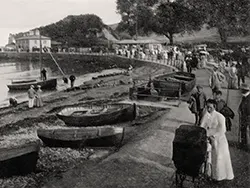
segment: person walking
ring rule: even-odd
[[[76,77],[74,75],[72,75],[69,77],[71,84],[71,88],[75,87],[74,86],[74,84]]]
[[[235,89],[239,88],[237,86],[237,70],[236,66],[237,62],[232,62],[232,64],[228,72],[228,88],[231,89]]]
[[[221,113],[217,112],[215,108],[216,106],[216,101],[212,99],[208,99],[206,102],[206,111],[202,120],[200,126],[206,129],[208,138],[212,148],[211,149],[211,156],[210,154],[208,160],[211,164],[211,171],[212,169],[211,178],[216,181],[229,180],[230,180],[234,179],[234,175],[230,155],[228,142],[225,134],[226,132],[225,118],[224,117]]]
[[[192,53],[190,52],[188,52],[185,58],[185,59],[187,70],[188,73],[192,73],[192,55],[191,57]]]
[[[41,86],[39,85],[36,87],[38,88],[36,92],[35,103],[36,107],[42,107],[43,106],[42,95],[41,97],[42,93]]]
[[[248,149],[247,145],[249,141],[250,131],[249,132],[250,118],[250,87],[246,84],[242,84],[240,89],[241,89],[242,96],[243,96],[238,110],[239,114],[239,118],[240,126],[239,124],[240,130],[240,135],[239,137],[240,145],[242,148],[247,150]]]
[[[199,85],[195,88],[197,88],[197,91],[193,94],[191,96],[190,101],[189,103],[191,104],[190,107],[191,112],[195,114],[195,125],[200,125],[201,120],[203,116],[206,102],[206,95],[203,91],[203,87]],[[192,104],[193,102],[193,105],[197,105],[196,106],[192,106]]]
[[[241,82],[242,80],[242,83],[245,83],[245,79],[246,67],[243,66],[242,62],[238,62],[236,66],[237,71],[238,83],[238,88],[240,88]]]
[[[34,89],[34,85],[31,85],[29,90],[28,91],[28,106],[29,108],[33,108],[34,106],[34,99],[35,101],[36,91]]]
[[[214,67],[211,75],[209,79],[209,86],[211,87],[213,94],[216,90],[220,90],[221,89],[221,85],[224,80],[225,80],[225,76],[221,73],[218,70],[218,65],[214,65]]]

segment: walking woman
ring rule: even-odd
[[[218,65],[214,65],[214,67],[211,75],[209,79],[209,86],[211,87],[213,94],[216,91],[221,89],[221,85],[225,79],[225,77],[222,73],[218,71],[219,66]]]
[[[38,88],[36,92],[36,98],[35,103],[36,107],[42,107],[43,106],[42,97],[41,98],[42,93],[41,86],[39,85],[37,86]]]
[[[211,161],[212,173],[212,179],[216,181],[227,180],[232,180],[234,177],[229,149],[228,142],[225,134],[226,130],[225,119],[223,115],[215,110],[216,105],[216,101],[213,99],[208,99],[207,102],[206,106],[207,110],[203,118],[201,123],[201,127],[205,128],[207,131],[207,135],[209,138],[212,147],[211,154],[211,159],[208,159]]]
[[[236,62],[232,62],[232,64],[228,72],[228,88],[231,89],[237,89],[237,71],[236,64],[237,64]]]

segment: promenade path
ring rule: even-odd
[[[169,188],[173,182],[173,176],[175,169],[172,160],[172,143],[175,130],[182,124],[194,124],[194,117],[188,109],[188,105],[183,101],[179,108],[171,108],[169,112],[164,111],[151,122],[144,125],[138,132],[137,136],[132,139],[117,152],[111,155],[101,162],[94,166],[79,167],[63,174],[61,178],[52,181],[43,186],[43,188],[109,188]],[[203,188],[250,188],[250,153],[239,150],[236,146],[238,130],[238,121],[237,110],[241,97],[238,90],[230,90],[228,104],[234,111],[236,115],[233,121],[232,131],[226,134],[230,143],[230,150],[235,176],[235,180],[228,182],[222,182],[218,184],[206,183]],[[195,73],[197,77],[197,84],[204,85],[204,90],[209,98],[212,95],[211,90],[208,86],[209,71],[205,70],[197,70]],[[227,90],[222,88],[224,98],[226,98]],[[192,187],[192,183],[185,183],[186,188]]]

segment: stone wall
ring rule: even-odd
[[[117,67],[122,68],[128,68],[130,64],[134,67],[148,66],[153,67],[157,66],[157,67],[171,70],[171,68],[164,65],[151,62],[150,61],[134,59],[130,59],[118,56],[111,54],[102,55],[98,54],[64,54],[56,53],[52,54],[62,69],[66,74],[71,74],[73,73],[78,74],[82,74],[101,71],[105,69]],[[0,53],[0,62],[9,62],[13,61],[28,62],[39,62],[39,53]],[[50,67],[55,74],[59,73],[58,68],[48,53],[42,55],[42,59],[44,67]]]

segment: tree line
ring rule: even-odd
[[[208,28],[217,28],[222,43],[225,44],[230,36],[240,36],[249,34],[250,30],[250,0],[117,0],[117,12],[121,15],[122,19],[117,28],[118,32],[127,31],[131,36],[135,36],[138,34],[148,34],[153,32],[164,35],[168,38],[171,44],[173,44],[174,35],[186,32],[192,33],[192,32],[200,30],[205,24]]]

